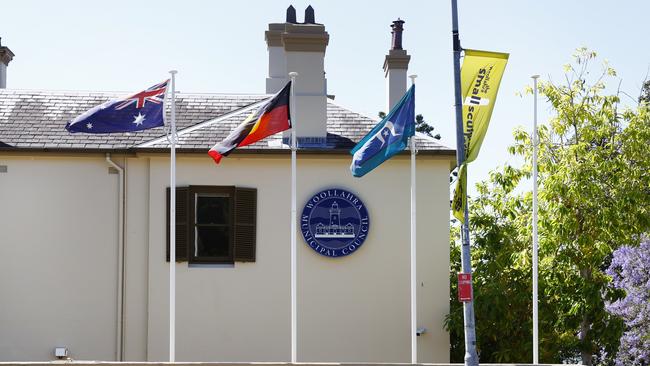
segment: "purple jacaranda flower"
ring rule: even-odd
[[[638,247],[632,247],[624,246],[614,251],[611,264],[606,272],[612,279],[610,286],[614,289],[623,290],[625,294],[622,298],[610,303],[606,303],[607,311],[622,318],[625,323],[625,332],[621,338],[616,360],[616,366],[650,366],[650,241],[649,237],[644,237]]]

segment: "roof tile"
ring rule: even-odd
[[[102,149],[113,149],[136,148],[148,142],[147,148],[168,148],[163,127],[132,133],[101,134],[95,135],[78,133],[70,134],[64,128],[66,122],[87,110],[110,99],[120,97],[122,94],[105,92],[67,92],[0,89],[0,146],[63,149],[69,148]],[[223,139],[244,119],[252,105],[265,99],[268,95],[185,94],[184,94],[180,92],[176,99],[177,116],[176,120],[179,133],[179,148],[208,149],[218,141]],[[309,147],[315,149],[350,149],[378,122],[376,120],[348,110],[328,100],[327,113],[327,137],[325,145],[321,147]],[[280,144],[281,134],[246,147],[248,149],[287,149],[287,145]],[[450,152],[454,151],[429,138],[418,136],[418,150],[436,150]],[[187,129],[202,123],[201,128]],[[167,118],[169,118],[170,106],[167,106]],[[225,118],[226,113],[234,114]]]

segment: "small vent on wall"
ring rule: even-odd
[[[116,168],[112,167],[108,167],[108,173],[111,174],[119,174],[119,172]]]
[[[8,169],[9,168],[5,165],[0,165],[0,173],[7,173]]]

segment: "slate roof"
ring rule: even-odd
[[[0,150],[31,150],[36,149],[81,151],[130,150],[164,151],[169,147],[163,127],[133,133],[99,134],[68,133],[64,128],[67,122],[81,113],[110,99],[123,96],[129,93],[64,91],[39,91],[0,89]],[[270,96],[262,94],[241,95],[225,94],[189,94],[179,93],[176,99],[177,123],[180,150],[205,151],[224,138],[254,109]],[[325,145],[319,146],[302,147],[301,150],[324,151],[350,150],[378,121],[351,111],[328,99],[327,112],[327,137]],[[424,136],[418,136],[418,148],[420,152],[448,155],[454,155],[454,150],[444,146],[435,140]],[[285,150],[289,147],[282,143],[282,134],[277,134],[241,150]]]

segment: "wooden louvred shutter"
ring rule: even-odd
[[[176,190],[176,256],[176,262],[188,261],[188,251],[190,230],[189,215],[190,206],[189,197],[189,187],[177,187]],[[166,261],[170,261],[170,255],[169,248],[170,244],[169,235],[170,216],[169,214],[170,188],[166,188],[166,222]]]
[[[256,229],[257,207],[257,189],[251,188],[236,188],[235,197],[235,229],[234,252],[234,261],[247,262],[254,262],[256,259]]]

